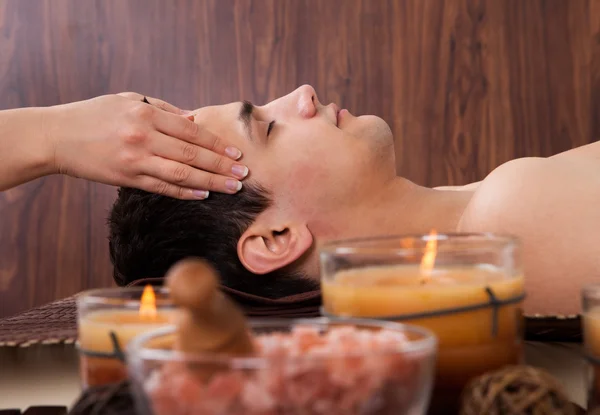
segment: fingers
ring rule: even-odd
[[[142,95],[138,93],[132,92],[124,92],[116,95],[136,101],[143,101],[144,97],[152,105],[164,111],[177,115],[183,115],[187,112],[171,104],[159,99],[147,96]]]
[[[153,184],[156,188],[148,190],[155,193],[164,194],[174,191],[170,186],[167,190],[165,183],[173,186],[189,189],[214,191],[223,193],[234,194],[241,190],[242,186],[242,182],[236,179],[212,173],[194,168],[186,164],[156,156],[154,156],[143,166],[141,166],[141,173],[145,175],[159,180]]]
[[[148,192],[183,200],[205,200],[211,192],[203,190],[195,190],[172,184],[150,176],[140,176],[140,182],[135,185],[137,187]]]
[[[239,159],[242,155],[241,151],[233,146],[229,146],[218,137],[212,133],[204,129],[186,117],[180,117],[188,113],[164,101],[132,92],[117,93],[117,95],[136,101],[142,101],[145,97],[152,106],[162,110],[153,114],[154,126],[161,132],[165,134],[203,147],[219,154],[226,155],[230,158],[235,160]]]
[[[245,166],[215,152],[192,143],[176,139],[163,134],[159,132],[154,132],[151,137],[149,148],[154,154],[163,158],[180,162],[205,171],[236,178],[242,180],[248,175],[248,168]]]
[[[235,160],[239,159],[243,153],[233,146],[229,146],[217,136],[193,122],[184,117],[175,117],[166,113],[160,113],[155,118],[155,127],[164,134],[198,145],[206,149],[223,155],[227,155]]]

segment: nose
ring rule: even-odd
[[[305,118],[310,118],[314,116],[317,111],[317,107],[319,104],[318,100],[317,95],[313,87],[309,85],[303,85],[296,90],[298,98],[298,111],[301,116]]]

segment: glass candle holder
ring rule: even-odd
[[[586,357],[588,364],[588,403],[587,408],[590,413],[595,409],[600,408],[600,284],[595,284],[584,287],[582,291],[582,323],[584,348]]]
[[[424,235],[365,239],[334,242],[323,246],[320,252],[323,304],[323,313],[328,316],[378,319],[408,323],[428,328],[437,335],[439,346],[436,381],[431,413],[450,413],[457,407],[460,394],[467,382],[474,377],[506,365],[522,363],[523,308],[524,288],[519,244],[514,238],[487,234]]]
[[[129,288],[100,289],[87,291],[80,294],[77,299],[78,319],[78,345],[80,361],[80,374],[83,388],[118,382],[127,378],[124,353],[126,347],[133,338],[142,333],[173,324],[175,315],[175,307],[169,298],[168,292],[165,288],[133,287]]]

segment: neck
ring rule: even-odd
[[[474,192],[465,191],[437,190],[419,186],[401,177],[396,177],[384,186],[356,205],[350,213],[351,218],[345,218],[344,223],[338,225],[334,231],[337,239],[341,234],[345,238],[428,233],[433,229],[440,233],[456,232],[460,220]]]

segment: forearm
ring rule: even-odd
[[[49,108],[25,108],[0,111],[0,192],[45,175],[53,173],[52,164],[52,146],[45,131],[45,117]]]

